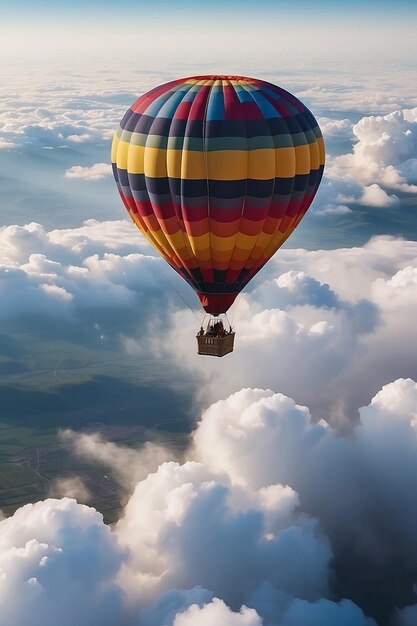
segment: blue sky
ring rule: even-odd
[[[117,13],[121,6],[137,8],[138,10],[153,9],[157,6],[171,6],[175,4],[175,8],[182,6],[192,9],[216,6],[224,7],[225,3],[221,0],[204,0],[197,3],[193,0],[178,0],[174,3],[170,0],[121,0],[116,6],[113,0],[63,0],[59,2],[55,0],[39,0],[35,3],[30,0],[4,0],[2,4],[3,8],[13,10],[25,7],[30,8],[34,11],[42,7],[47,7],[60,10],[68,9],[72,10],[76,7],[84,8],[89,7],[99,8],[104,7],[111,8]],[[389,0],[317,0],[313,2],[309,0],[261,0],[255,4],[257,10],[264,5],[278,10],[283,7],[292,9],[295,11],[300,7],[314,11],[321,8],[334,9],[344,8],[348,10],[355,6],[371,10],[378,10],[383,6],[396,10],[402,7],[412,7],[416,4],[411,0],[398,0],[394,3]],[[230,7],[254,7],[253,0],[230,0],[226,3]]]
[[[122,23],[128,17],[151,17],[157,19],[161,26],[168,15],[191,19],[205,17],[210,20],[214,17],[233,17],[237,22],[248,17],[265,18],[295,19],[301,26],[307,20],[317,22],[340,22],[341,18],[346,21],[355,21],[360,25],[361,21],[376,20],[380,23],[392,23],[398,21],[409,21],[411,17],[417,15],[417,4],[411,0],[399,0],[394,3],[387,0],[352,0],[348,2],[341,0],[318,0],[314,2],[307,0],[260,0],[255,3],[251,0],[230,0],[226,2],[219,0],[196,2],[192,0],[162,0],[148,1],[122,0],[117,3],[111,0],[80,0],[57,2],[53,0],[39,0],[35,3],[28,0],[18,0],[14,2],[6,0],[0,6],[0,14],[4,19],[17,20],[21,23],[34,20],[48,24],[64,16],[80,21],[88,15],[92,15],[100,21],[114,20],[114,23]]]

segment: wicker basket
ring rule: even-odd
[[[204,335],[197,335],[198,353],[200,355],[204,355],[221,357],[233,351],[235,333],[233,332],[223,337],[216,337]]]

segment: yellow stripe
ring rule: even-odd
[[[319,147],[317,142],[310,144],[309,143],[311,169],[314,170],[318,169],[320,165],[320,158]]]
[[[196,84],[210,86],[214,84],[218,84],[218,85],[222,84],[226,85],[230,84],[235,85],[244,85],[253,87],[253,82],[251,82],[244,80],[228,79],[230,78],[224,79],[203,79],[205,80],[197,79],[193,79],[189,78],[191,79],[184,80],[182,84],[191,84],[198,85]]]
[[[167,233],[163,228],[163,224],[159,223],[160,228],[155,231],[150,229],[150,232],[156,239],[159,234],[159,240],[162,246],[163,244],[166,248],[166,244],[161,243],[162,237],[164,236],[174,252],[176,253],[178,250],[186,247],[185,234],[180,230],[172,234]],[[163,236],[161,234],[162,232]]]
[[[128,155],[130,144],[126,142],[118,140],[120,141],[115,142],[116,147],[115,150],[115,161],[117,168],[127,170],[128,168]]]
[[[324,165],[325,161],[325,148],[324,139],[321,137],[317,139],[317,143],[319,148],[320,161],[320,165]]]
[[[135,149],[139,147],[131,145],[128,155],[128,172],[138,168],[142,171],[134,173],[143,173],[149,177],[166,177],[170,175],[167,168],[167,151],[156,148],[147,147],[143,147],[142,150],[132,150],[134,146]]]
[[[295,168],[297,174],[309,174],[312,168],[311,165],[309,144],[304,145],[295,147],[296,164]]]
[[[261,232],[256,243],[257,247],[258,247],[263,250],[269,243],[272,235],[264,232]]]
[[[211,180],[240,180],[248,177],[249,169],[248,152],[240,150],[233,151],[229,150],[220,150],[207,153],[207,166],[208,178]],[[254,173],[252,178],[258,178]]]
[[[210,233],[210,238],[211,248],[217,250],[221,252],[227,252],[233,249],[236,241],[236,234],[228,237],[223,237]]]
[[[251,251],[246,250],[248,249],[243,249],[237,246],[236,246],[234,250],[232,262],[232,264],[237,262],[241,264],[244,264],[250,256]]]
[[[194,255],[198,261],[205,261],[210,260],[210,235],[208,232],[203,235],[195,237],[188,234],[188,239],[192,250]]]
[[[315,155],[314,144],[305,144],[300,146],[290,147],[257,149],[252,151],[234,150],[225,150],[213,151],[206,153],[195,151],[156,148],[136,145],[120,140],[115,137],[112,149],[112,158],[119,169],[127,169],[130,174],[145,174],[150,177],[167,177],[180,178],[192,180],[201,180],[207,177],[212,180],[240,180],[246,177],[261,180],[266,180],[276,177],[292,177],[297,174],[308,174],[316,165],[316,159],[313,155],[311,163],[310,154]],[[324,145],[322,141],[318,140],[319,155],[320,163],[324,163]]]
[[[234,247],[226,251],[220,251],[213,248],[212,247],[211,251],[213,263],[225,263],[231,260]]]
[[[246,235],[240,232],[239,232],[237,237],[236,244],[236,248],[243,249],[241,250],[251,251],[255,245],[258,238],[258,235]]]
[[[295,176],[296,172],[296,165],[298,161],[296,157],[296,149],[292,147],[281,148],[275,149],[275,177],[291,178]]]
[[[111,162],[116,164],[117,160],[117,151],[119,142],[119,138],[117,134],[115,134],[113,138],[111,149]]]
[[[193,79],[189,78],[191,79],[184,80],[182,84],[202,85],[209,85],[213,84],[214,80],[212,79]]]

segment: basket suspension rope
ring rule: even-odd
[[[156,265],[156,264],[151,263],[151,267],[167,282],[170,287],[175,293],[177,296],[186,306],[192,313],[197,321],[198,323],[199,319],[197,316],[195,311],[190,305],[178,291],[167,277]],[[158,262],[158,259],[156,259],[156,262]]]

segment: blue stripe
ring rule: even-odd
[[[266,118],[273,118],[282,117],[281,115],[269,101],[264,97],[260,91],[255,91],[255,90],[251,92],[251,96],[258,106],[262,113]]]
[[[210,92],[208,105],[207,110],[206,120],[225,120],[224,92]]]

